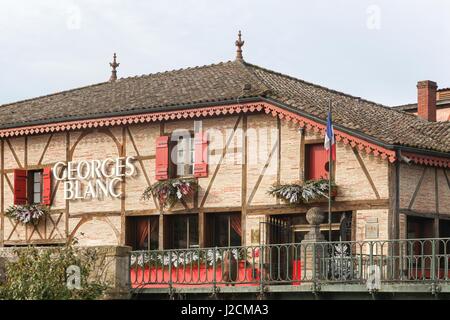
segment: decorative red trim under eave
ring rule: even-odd
[[[172,120],[236,114],[259,112],[263,111],[267,114],[298,124],[302,128],[316,132],[325,135],[326,126],[292,112],[265,102],[256,103],[236,104],[170,111],[139,114],[140,115],[129,115],[92,119],[71,121],[48,124],[7,129],[0,130],[0,138],[9,137],[57,132],[114,126]],[[357,147],[361,151],[378,156],[391,162],[395,162],[396,158],[395,151],[386,149],[375,144],[371,143],[335,129],[336,140],[352,147]]]
[[[415,154],[413,153],[402,152],[402,155],[412,160],[414,163],[422,165],[434,166],[446,168],[450,168],[450,159],[448,158],[443,158],[431,156]]]
[[[57,132],[94,128],[108,127],[112,126],[121,125],[145,123],[161,121],[204,117],[211,116],[217,116],[245,112],[250,112],[261,111],[265,107],[265,103],[251,103],[247,104],[238,104],[217,106],[171,111],[146,113],[135,115],[128,115],[93,119],[79,120],[46,124],[42,125],[27,126],[0,130],[0,138],[9,137]]]

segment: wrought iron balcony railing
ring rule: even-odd
[[[206,248],[179,250],[147,251],[133,251],[131,255],[130,277],[132,288],[149,288],[211,286],[261,286],[282,284],[295,286],[305,284],[335,283],[362,284],[369,282],[389,283],[422,282],[433,283],[450,281],[449,267],[450,251],[450,239],[416,239],[411,240],[362,241],[358,242],[333,242],[247,246],[220,248]]]

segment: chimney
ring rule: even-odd
[[[428,121],[436,122],[436,106],[437,88],[437,84],[432,81],[427,80],[425,81],[419,81],[417,85],[418,91],[418,116]]]

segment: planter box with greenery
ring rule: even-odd
[[[25,225],[38,225],[41,219],[48,214],[49,208],[46,206],[38,204],[33,204],[29,205],[15,205],[11,206],[6,210],[5,215]]]
[[[175,178],[170,180],[159,181],[155,183],[144,191],[142,197],[144,200],[148,200],[154,197],[158,200],[162,208],[169,208],[173,207],[176,203],[182,200],[188,200],[188,198],[194,194],[198,187],[198,183],[196,179],[192,178]]]
[[[321,201],[329,198],[329,180],[323,179],[318,180],[310,180],[303,182],[297,182],[289,184],[277,184],[272,186],[268,192],[271,195],[277,198],[282,200],[287,203],[292,205],[296,205],[306,203],[311,203]],[[337,194],[337,188],[333,181],[331,187],[331,195],[333,199]]]

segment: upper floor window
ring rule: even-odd
[[[176,130],[170,135],[162,135],[156,139],[155,170],[155,176],[158,181],[166,180],[170,178],[190,176],[194,176],[197,178],[204,178],[208,176],[208,139],[207,134],[203,132],[201,126],[195,124],[194,132],[187,130]]]
[[[35,204],[51,205],[52,186],[51,185],[51,168],[47,167],[39,170],[14,169],[14,205]]]
[[[28,171],[28,203],[33,204],[38,204],[42,202],[42,170],[34,170],[32,171]]]
[[[194,135],[191,133],[187,134],[178,135],[176,134],[172,135],[172,149],[171,156],[172,168],[171,177],[181,177],[186,176],[193,175],[194,157],[195,152]]]

